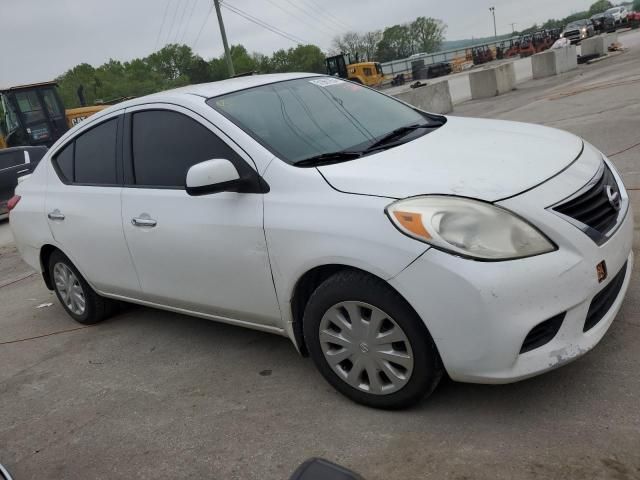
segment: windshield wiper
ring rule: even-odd
[[[435,128],[439,125],[425,124],[414,124],[412,125],[404,126],[396,129],[389,133],[385,135],[369,146],[366,150],[366,152],[372,151],[386,145],[395,140],[403,137],[416,130],[424,128]]]
[[[400,127],[385,135],[363,150],[355,151],[346,150],[320,154],[297,162],[293,165],[297,166],[310,167],[334,164],[359,158],[388,146],[395,145],[395,140],[403,137],[416,130],[426,128],[437,128],[443,125],[445,122],[437,122],[432,124],[428,123],[422,124],[416,124]]]
[[[349,151],[339,151],[335,152],[325,153],[299,161],[294,164],[296,166],[306,166],[310,167],[334,164],[359,158],[363,155],[363,152]]]

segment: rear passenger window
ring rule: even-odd
[[[211,159],[224,158],[233,161],[239,157],[224,142],[209,130],[194,120],[177,112],[158,110],[133,113],[132,142],[132,151],[135,181],[136,185],[171,188],[184,188],[188,169],[195,164]]]
[[[116,165],[117,119],[112,119],[78,136],[75,141],[75,155],[74,168],[75,182],[85,184],[112,185],[117,183]]]
[[[59,174],[63,177],[63,181],[71,183],[74,179],[73,158],[73,148],[75,144],[71,143],[64,148],[61,152],[56,155],[55,160],[55,164],[57,165]]]

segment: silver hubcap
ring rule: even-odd
[[[346,301],[333,306],[326,312],[321,321],[319,337],[322,350],[326,360],[336,374],[352,387],[371,394],[385,395],[397,392],[407,384],[411,376],[414,364],[414,359],[408,338],[399,325],[389,316],[381,310],[365,303],[354,301]]]
[[[73,313],[77,315],[82,315],[85,311],[86,305],[84,292],[75,274],[68,266],[63,263],[57,263],[54,267],[54,278],[56,289],[66,307]]]

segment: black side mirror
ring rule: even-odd
[[[303,463],[294,473],[289,480],[364,480],[361,476],[343,467],[323,459],[317,458],[312,458]]]

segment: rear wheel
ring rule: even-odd
[[[114,313],[116,305],[113,301],[100,296],[93,290],[70,260],[59,251],[54,251],[49,258],[49,272],[56,295],[66,311],[73,319],[82,324],[95,324],[107,318]]]
[[[346,271],[335,274],[320,285],[311,297],[306,307],[303,322],[305,340],[313,361],[323,375],[335,388],[353,401],[376,408],[395,409],[406,408],[419,401],[434,390],[442,375],[442,368],[436,347],[426,328],[418,316],[402,297],[381,280],[359,271]]]

